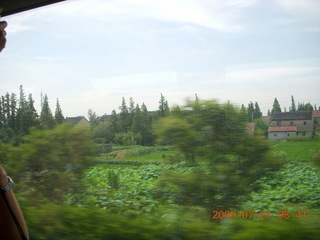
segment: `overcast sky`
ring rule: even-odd
[[[149,110],[157,110],[161,92],[165,96],[171,106],[176,104],[183,105],[186,98],[193,98],[196,93],[200,99],[217,99],[221,102],[229,100],[238,105],[257,101],[265,115],[271,107],[276,96],[282,108],[290,106],[292,94],[297,102],[307,102],[320,106],[320,0],[143,0],[68,0],[68,1],[3,18],[9,25],[7,29],[7,47],[0,55],[0,95],[13,92],[19,94],[19,86],[23,85],[26,94],[32,93],[37,107],[40,105],[40,92],[47,93],[51,109],[54,113],[56,100],[58,97],[65,117],[86,115],[89,107],[99,115],[110,114],[113,109],[118,110],[123,96],[129,105],[130,96],[140,105],[144,102]]]

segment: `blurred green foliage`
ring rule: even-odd
[[[179,191],[179,203],[186,205],[198,205],[212,208],[227,209],[232,206],[235,206],[242,201],[242,197],[251,191],[254,186],[249,185],[256,180],[272,171],[277,170],[283,162],[283,159],[268,155],[269,145],[266,139],[258,135],[251,136],[245,132],[246,119],[242,112],[230,103],[221,104],[215,101],[201,101],[197,100],[193,102],[188,102],[186,106],[176,111],[170,116],[158,120],[154,126],[155,132],[158,138],[159,143],[173,145],[180,149],[190,163],[195,163],[199,159],[206,162],[209,173],[195,172],[189,175],[185,174],[174,174],[166,176],[165,181],[170,181],[178,187]]]
[[[52,129],[32,130],[23,139],[19,146],[0,143],[0,160],[16,182],[16,192],[26,218],[32,240],[45,239],[55,240],[92,239],[152,239],[173,240],[192,239],[196,240],[219,239],[318,239],[319,233],[319,200],[320,193],[319,170],[305,161],[292,161],[289,153],[281,148],[274,147],[270,151],[270,144],[260,135],[249,136],[245,130],[245,115],[230,103],[221,104],[215,101],[200,101],[196,99],[158,120],[154,127],[159,143],[168,145],[151,147],[106,145],[102,138],[98,140],[101,148],[97,150],[91,140],[90,128],[72,127],[68,125],[59,125]],[[308,211],[307,219],[226,219],[212,220],[212,211],[242,210],[286,211]],[[121,136],[125,144],[134,144],[132,136],[129,134]],[[318,159],[319,151],[312,151],[314,160]],[[302,149],[294,142],[290,142],[292,148]],[[307,150],[311,155],[309,145],[304,145]]]
[[[77,183],[81,178],[81,173],[94,163],[91,156],[94,151],[94,145],[91,141],[90,134],[90,129],[86,127],[73,127],[68,124],[59,125],[52,129],[41,130],[37,129],[32,129],[29,135],[24,136],[22,142],[19,146],[3,145],[6,157],[3,162],[6,169],[17,183],[17,190],[24,193],[26,197],[33,199],[34,202],[48,201],[53,202],[63,202],[65,193],[72,188],[80,188]]]

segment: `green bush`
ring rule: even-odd
[[[24,209],[25,216],[29,230],[30,240],[42,240],[46,239],[55,240],[87,240],[91,239],[98,240],[133,240],[137,239],[142,240],[160,240],[191,239],[198,240],[217,239],[218,231],[219,226],[215,226],[206,219],[206,214],[202,211],[201,216],[193,211],[185,209],[175,210],[171,210],[167,209],[160,213],[144,215],[134,218],[130,217],[126,217],[120,214],[111,214],[103,209],[80,207],[49,205],[44,205],[36,208],[30,207]]]

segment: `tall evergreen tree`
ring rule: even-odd
[[[27,106],[28,104],[28,117],[29,121],[28,125],[31,126],[38,127],[39,125],[39,121],[37,112],[34,106],[34,102],[31,92],[28,97],[28,101]]]
[[[271,112],[272,117],[274,114],[278,112],[282,112],[281,109],[280,105],[277,99],[276,97],[274,100],[273,106]]]
[[[259,106],[257,102],[255,102],[254,115],[254,119],[260,119],[262,117],[262,113]]]
[[[128,111],[129,115],[129,119],[128,122],[129,126],[132,126],[134,117],[135,116],[135,112],[136,108],[135,107],[135,103],[132,97],[130,97],[129,102],[129,107]]]
[[[250,101],[249,105],[248,103],[247,114],[247,121],[249,122],[253,122],[254,120],[254,104]]]
[[[42,128],[53,128],[55,125],[55,121],[50,108],[48,98],[46,93],[43,99],[43,104],[40,116],[40,124]]]
[[[240,113],[242,117],[243,120],[246,121],[247,121],[247,111],[244,105],[245,104],[242,104],[240,109]]]
[[[24,91],[22,85],[20,85],[19,91],[20,89],[19,98],[19,107],[17,111],[17,124],[19,131],[19,135],[24,135],[28,133],[28,127],[29,129],[28,122],[28,116],[27,118],[28,112],[28,107]]]
[[[142,145],[142,130],[143,132],[142,126],[143,122],[142,121],[142,116],[141,111],[139,105],[140,104],[137,104],[134,111],[134,116],[132,126],[132,128],[131,128],[134,135],[134,140],[135,144]]]
[[[120,128],[120,132],[125,132],[131,127],[130,125],[129,112],[127,107],[126,102],[124,97],[122,97],[122,103],[120,107],[119,108],[120,112],[119,116]]]
[[[111,114],[110,121],[110,126],[112,130],[113,134],[114,137],[115,135],[115,134],[119,132],[119,120],[118,116],[116,112],[117,111],[113,109]]]
[[[141,114],[142,130],[141,135],[142,133],[142,145],[146,146],[150,146],[154,144],[154,137],[152,133],[152,118],[149,114],[148,110],[144,102],[141,106]]]
[[[291,105],[290,112],[296,112],[296,107],[294,98],[291,94]]]
[[[271,116],[270,108],[269,110],[268,108],[267,116]]]
[[[9,123],[11,118],[10,115],[11,117],[10,104],[10,94],[8,92],[5,94],[6,95],[2,97],[3,107],[4,122],[4,126],[5,128],[9,128],[11,126],[9,126],[10,124]]]
[[[168,102],[162,94],[162,92],[160,98],[159,103],[159,107],[158,114],[159,112],[159,117],[163,117],[168,115],[170,111],[169,109]]]
[[[16,133],[18,132],[17,123],[16,115],[17,111],[17,103],[16,94],[12,93],[10,99],[10,118],[9,127]]]
[[[63,116],[59,101],[58,97],[56,103],[55,116],[55,120],[57,123],[58,124],[62,124],[64,120],[64,116]]]

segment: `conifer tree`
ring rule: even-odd
[[[59,101],[58,97],[57,99],[55,113],[55,120],[57,124],[62,124],[64,120],[64,116],[63,116]]]
[[[290,112],[295,112],[296,111],[296,107],[295,103],[294,98],[295,97],[291,96],[291,105]]]
[[[124,97],[122,97],[122,103],[120,107],[119,106],[120,112],[119,118],[120,126],[120,132],[125,132],[131,127],[130,125],[129,112],[127,107],[126,102]]]
[[[247,114],[247,121],[249,122],[253,122],[254,118],[254,104],[250,101],[249,105],[248,103]]]
[[[55,125],[55,121],[52,114],[51,110],[49,106],[49,103],[48,98],[46,93],[43,99],[43,102],[40,117],[40,124],[42,128],[53,128]]]
[[[276,97],[274,100],[273,106],[271,112],[272,117],[275,113],[280,112],[281,112],[281,108],[279,103],[277,99]]]
[[[162,92],[160,97],[159,104],[159,108],[158,112],[159,117],[163,117],[168,115],[170,111],[169,109],[168,102],[162,94]]]
[[[262,117],[262,113],[259,106],[257,102],[255,102],[254,115],[254,119],[260,119]]]
[[[154,137],[152,133],[152,118],[149,114],[147,107],[146,106],[144,102],[141,106],[141,119],[142,125],[141,123],[142,131],[142,145],[147,146],[153,145],[154,143]]]

